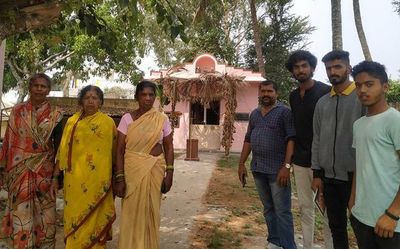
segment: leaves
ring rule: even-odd
[[[129,80],[135,84],[142,76],[136,65],[149,49],[144,27],[146,20],[159,18],[160,24],[153,24],[154,28],[159,29],[159,34],[172,40],[181,37],[181,41],[186,41],[184,19],[176,13],[174,5],[165,0],[112,0],[108,1],[92,0],[86,0],[80,1],[73,0],[63,2],[62,7],[63,11],[58,21],[44,29],[37,29],[29,33],[17,34],[7,39],[6,57],[15,62],[16,72],[21,73],[20,78],[27,79],[34,72],[45,71],[51,66],[56,70],[55,77],[58,81],[66,78],[66,72],[71,72],[75,76],[83,79],[91,75],[102,75],[107,77],[113,73],[118,73],[121,80]],[[9,87],[15,85],[18,77],[7,77]],[[5,74],[11,69],[7,66]]]
[[[387,101],[390,103],[399,103],[400,101],[400,80],[390,80],[389,83],[390,87],[386,97],[387,97]]]
[[[295,85],[291,75],[285,68],[285,63],[290,52],[307,46],[307,36],[315,29],[309,25],[307,18],[298,17],[290,13],[294,1],[290,0],[267,0],[263,6],[265,9],[265,16],[268,22],[269,23],[262,23],[261,29],[263,44],[263,51],[265,62],[266,78],[273,80],[278,83],[280,87],[279,91],[280,93],[279,97],[282,102],[287,102],[289,94],[296,85]],[[248,51],[245,56],[245,61],[246,65],[254,69],[257,68],[256,58],[254,46],[250,44]]]

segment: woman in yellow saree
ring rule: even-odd
[[[139,109],[124,115],[118,127],[117,154],[115,169],[115,180],[114,191],[117,196],[123,197],[120,221],[120,226],[119,249],[159,249],[159,236],[161,192],[166,193],[171,188],[173,179],[173,149],[171,128],[167,116],[154,108],[156,84],[148,81],[142,81],[137,85],[135,96],[139,104]]]
[[[98,87],[89,85],[81,90],[79,97],[79,104],[83,107],[82,111],[75,114],[67,121],[57,156],[57,162],[56,171],[64,170],[64,238],[67,249],[105,248],[106,241],[110,239],[112,224],[115,219],[115,213],[112,189],[112,171],[113,147],[116,130],[114,122],[110,117],[98,111],[99,107],[103,104],[103,93]],[[53,191],[57,188],[54,186]]]

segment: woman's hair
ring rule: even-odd
[[[50,77],[47,75],[43,73],[37,73],[33,75],[29,80],[29,86],[30,86],[38,79],[44,79],[46,82],[49,88],[51,88],[52,81]]]
[[[94,90],[100,99],[101,103],[102,106],[104,102],[104,94],[102,90],[99,87],[91,85],[88,85],[81,89],[81,90],[78,95],[78,104],[82,106],[83,104],[83,99],[87,92],[91,90]]]
[[[156,84],[150,81],[144,80],[143,80],[139,82],[139,83],[136,87],[135,95],[134,96],[137,101],[139,94],[139,93],[143,91],[145,87],[146,88],[152,88],[153,92],[156,93],[156,88],[157,88]]]

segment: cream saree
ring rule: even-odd
[[[81,119],[81,113],[77,113],[68,119],[67,123],[64,129],[63,135],[57,157],[61,170],[64,170],[64,237],[67,249],[90,248],[105,248],[106,241],[110,238],[111,232],[112,224],[115,219],[115,210],[111,185],[112,173],[112,165],[113,147],[116,130],[114,122],[111,118],[100,112],[98,112],[90,116]]]
[[[126,138],[125,161],[124,165],[126,184],[126,194],[122,202],[122,206],[120,222],[120,230],[119,249],[159,249],[159,237],[160,215],[161,194],[160,190],[164,175],[165,169],[165,160],[163,154],[157,157],[149,155],[151,149],[155,146],[159,139],[166,116],[153,108],[129,125]]]

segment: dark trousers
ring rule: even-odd
[[[350,197],[352,184],[351,180],[347,182],[327,179],[323,179],[324,183],[324,199],[330,228],[332,235],[334,249],[348,249],[349,247],[348,243],[347,222],[347,212],[348,202]]]
[[[400,233],[394,233],[394,237],[390,238],[384,238],[380,237],[374,232],[374,228],[366,225],[362,223],[353,216],[350,216],[350,221],[354,231],[359,249],[400,249]]]

